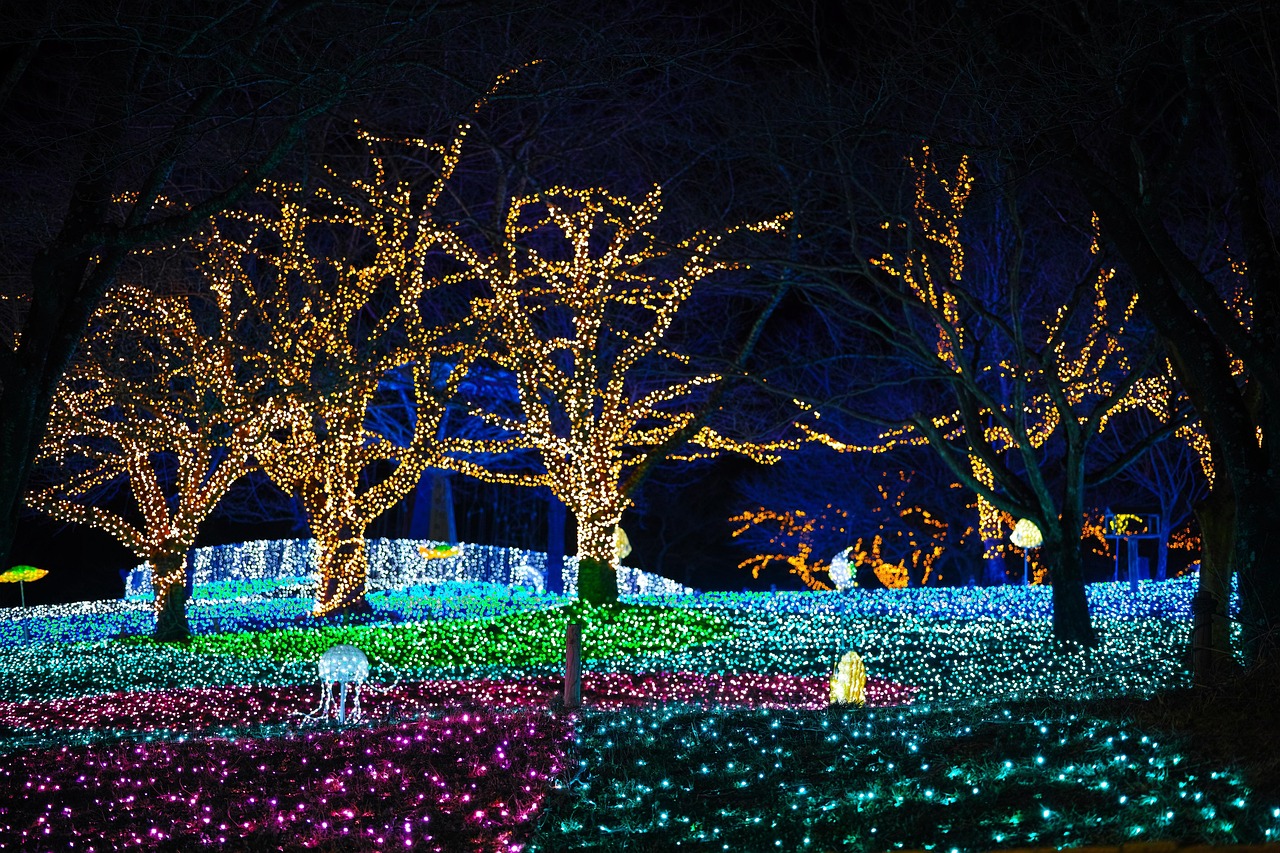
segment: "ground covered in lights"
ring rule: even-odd
[[[735,850],[982,850],[1154,840],[1225,844],[1280,841],[1280,787],[1257,775],[1245,749],[1207,749],[1195,725],[1220,712],[1203,705],[1183,727],[1142,709],[1185,700],[1191,579],[1141,585],[1140,591],[1103,583],[1090,591],[1101,647],[1089,653],[1054,645],[1048,630],[1048,590],[1019,588],[762,595],[718,594],[631,602],[620,610],[586,609],[557,598],[476,585],[449,585],[381,596],[362,624],[310,625],[293,598],[209,597],[190,606],[197,637],[187,646],[145,640],[145,602],[0,611],[0,850]],[[338,642],[362,647],[374,666],[356,721],[320,720],[315,659]],[[828,706],[828,681],[837,659],[850,649],[863,655],[869,675],[867,707]],[[584,624],[584,709],[572,713],[559,706],[565,628],[570,619]],[[1242,711],[1223,721],[1236,740],[1276,719]]]

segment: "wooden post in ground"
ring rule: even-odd
[[[567,709],[578,709],[581,705],[581,643],[582,625],[577,623],[571,623],[567,625],[566,644],[564,696],[564,704]]]

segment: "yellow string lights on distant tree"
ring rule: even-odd
[[[885,452],[898,446],[934,446],[957,479],[978,495],[979,526],[988,551],[996,545],[1007,515],[1029,516],[1053,529],[1045,529],[1046,553],[1070,577],[1060,599],[1071,613],[1061,619],[1055,605],[1055,628],[1063,637],[1093,643],[1081,581],[1077,583],[1085,467],[1082,461],[1091,437],[1103,431],[1112,417],[1133,409],[1164,410],[1164,431],[1184,425],[1188,408],[1169,394],[1170,382],[1155,382],[1160,365],[1151,346],[1140,357],[1130,334],[1137,296],[1116,303],[1113,298],[1115,271],[1093,259],[1091,271],[1078,281],[1071,300],[1042,322],[1040,336],[1025,327],[1021,302],[1003,306],[984,300],[966,278],[963,221],[974,181],[968,158],[962,158],[953,176],[942,175],[927,146],[908,161],[914,177],[914,222],[883,226],[890,240],[904,244],[868,261],[884,277],[874,279],[902,299],[914,319],[894,319],[927,378],[948,388],[956,407],[920,411],[861,447],[841,442],[821,427],[817,410],[800,426],[813,439],[841,452]],[[1066,482],[1056,485],[1043,475],[1038,449],[1056,434],[1066,451]],[[1089,248],[1095,257],[1101,251],[1096,235]],[[992,355],[1003,351],[998,342],[1006,343],[1009,356]]]
[[[664,346],[664,337],[697,284],[711,274],[738,266],[712,257],[726,235],[699,232],[666,250],[651,231],[662,210],[658,188],[636,201],[598,189],[555,188],[510,202],[501,246],[489,258],[473,252],[466,259],[489,288],[489,295],[473,303],[473,319],[491,360],[514,377],[519,393],[519,415],[505,416],[489,410],[472,414],[511,439],[506,442],[474,442],[475,452],[499,452],[516,447],[536,451],[543,469],[526,480],[548,486],[576,517],[580,596],[605,600],[617,597],[615,531],[631,499],[623,487],[627,475],[682,437],[698,457],[733,450],[765,463],[775,461],[785,444],[764,445],[730,439],[696,420],[697,394],[721,380],[711,373],[672,381],[656,378],[655,366],[687,364],[687,357]],[[740,227],[757,232],[781,232],[785,217]]]
[[[813,516],[800,509],[781,512],[759,507],[730,517],[729,522],[740,525],[731,532],[736,539],[754,528],[769,530],[769,552],[755,554],[739,563],[738,568],[751,570],[753,578],[759,578],[761,573],[775,563],[786,565],[789,573],[797,575],[808,588],[815,590],[829,590],[833,587],[818,577],[817,573],[825,571],[830,567],[821,559],[813,556],[815,533],[832,522],[825,513],[821,516]],[[828,506],[830,513],[842,522],[848,517],[846,513]]]
[[[869,568],[886,588],[904,588],[913,577],[922,585],[929,584],[953,533],[949,524],[922,506],[904,506],[912,472],[886,472],[876,489],[882,501],[868,513],[868,521],[878,517],[874,533],[857,537],[853,544],[841,553],[854,570],[864,565]],[[847,511],[829,504],[817,514],[799,510],[777,511],[762,506],[730,517],[729,522],[740,525],[731,532],[735,538],[764,534],[767,538],[766,549],[741,561],[738,568],[751,570],[753,578],[774,564],[784,565],[812,590],[826,590],[832,587],[817,574],[830,571],[830,564],[813,554],[821,540],[848,541],[849,515]],[[969,527],[958,536],[959,543],[973,531]]]
[[[185,639],[189,634],[185,615],[187,559],[200,526],[236,479],[251,468],[251,458],[281,412],[279,401],[266,395],[262,377],[245,368],[245,356],[233,339],[228,304],[205,293],[163,294],[128,283],[107,294],[73,363],[59,386],[40,456],[41,476],[27,496],[27,503],[63,521],[87,524],[104,530],[150,565],[155,599],[157,639]],[[104,491],[124,485],[134,512],[120,511],[97,502]],[[197,318],[193,304],[204,309]]]

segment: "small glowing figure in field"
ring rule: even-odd
[[[368,678],[370,669],[367,657],[358,647],[342,644],[332,647],[323,654],[318,663],[318,670],[321,683],[321,707],[312,717],[328,718],[334,703],[333,686],[340,686],[337,707],[337,716],[340,723],[347,722],[346,707],[349,686],[353,686],[353,707],[351,719],[354,723],[360,716],[360,689]]]
[[[861,657],[855,651],[849,651],[842,657],[830,682],[830,704],[855,704],[862,707],[866,702],[865,689],[867,679],[866,670]]]
[[[828,572],[831,580],[838,591],[842,592],[854,589],[857,585],[853,566],[850,561],[850,556],[853,550],[851,547],[843,550],[832,558]]]

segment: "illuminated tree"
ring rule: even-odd
[[[824,576],[836,554],[845,553],[853,569],[864,567],[885,587],[921,586],[941,581],[944,561],[956,566],[955,552],[965,552],[974,531],[947,520],[971,515],[972,505],[955,499],[966,491],[958,484],[947,484],[948,471],[940,482],[931,472],[859,470],[889,461],[883,456],[859,459],[854,465],[833,465],[826,448],[811,445],[792,455],[780,467],[786,471],[783,484],[768,476],[750,479],[743,489],[744,496],[766,502],[736,515],[729,520],[738,525],[732,536],[755,553],[738,564],[756,577],[774,565],[784,567],[813,589],[832,588]]]
[[[943,175],[927,146],[909,160],[914,181],[912,220],[885,223],[886,249],[868,259],[868,279],[878,299],[844,297],[888,333],[922,391],[909,404],[916,410],[869,443],[855,444],[835,440],[816,420],[811,435],[841,452],[880,451],[901,445],[926,444],[935,450],[957,479],[994,508],[1034,522],[1044,535],[1042,560],[1052,575],[1054,636],[1090,647],[1096,643],[1085,596],[1080,544],[1086,489],[1115,475],[1152,444],[1184,423],[1185,412],[1173,412],[1169,421],[1105,467],[1090,469],[1090,446],[1115,415],[1145,405],[1143,379],[1152,374],[1162,360],[1133,332],[1135,297],[1117,300],[1114,270],[1103,264],[1096,241],[1066,303],[1037,323],[1022,314],[1022,269],[1005,272],[1005,306],[975,297],[966,269],[965,210],[975,181],[965,157],[952,175]],[[892,424],[887,412],[859,411],[857,416]],[[1012,352],[1013,357],[993,363],[987,353]]]
[[[516,415],[474,410],[473,415],[504,434],[501,440],[471,442],[473,452],[535,450],[542,470],[529,472],[526,482],[548,486],[576,517],[580,598],[598,601],[617,599],[615,531],[630,502],[636,475],[660,456],[688,444],[684,459],[735,451],[764,462],[775,461],[780,446],[731,440],[705,422],[705,396],[722,378],[717,374],[697,374],[674,378],[658,369],[688,364],[688,357],[667,347],[663,340],[696,285],[710,275],[738,265],[712,257],[726,236],[700,232],[666,249],[652,230],[662,209],[657,188],[637,201],[598,190],[576,190],[559,187],[511,201],[499,249],[487,258],[473,252],[467,259],[491,291],[473,304],[473,321],[490,361],[514,375],[520,398]],[[752,232],[780,232],[781,219],[744,226]]]
[[[253,453],[281,410],[276,399],[267,396],[263,379],[245,368],[245,355],[234,341],[229,301],[209,292],[163,294],[128,283],[114,288],[102,305],[73,365],[59,386],[47,436],[41,451],[39,484],[27,495],[28,504],[61,520],[89,525],[105,530],[150,566],[156,613],[155,639],[184,641],[189,635],[186,616],[188,557],[199,528],[234,481],[249,469]]]
[[[470,349],[429,303],[434,291],[459,282],[459,274],[440,271],[455,237],[435,219],[435,207],[455,167],[466,127],[446,147],[411,138],[392,142],[359,130],[357,135],[368,150],[371,175],[342,180],[308,193],[297,185],[264,184],[254,205],[220,218],[213,237],[201,249],[219,259],[220,287],[246,305],[240,333],[260,351],[270,383],[284,398],[284,414],[256,452],[258,462],[279,488],[300,498],[318,547],[319,581],[313,613],[318,616],[364,610],[367,564],[365,532],[371,522],[413,490],[427,467],[441,465],[450,445],[439,434],[446,407],[468,369]],[[439,157],[438,172],[422,186],[395,173],[379,149],[386,144]],[[385,420],[370,417],[376,402],[389,383],[413,401],[408,428],[386,430]],[[451,467],[472,470],[465,462],[453,462]]]
[[[1177,436],[1158,443],[1116,477],[1116,484],[1130,487],[1146,503],[1154,500],[1160,511],[1160,529],[1147,531],[1158,535],[1157,561],[1152,573],[1153,579],[1164,580],[1168,573],[1168,547],[1173,534],[1191,517],[1193,509],[1207,494],[1210,480],[1206,478],[1203,460],[1197,453],[1196,446],[1186,439],[1199,439],[1208,450],[1200,424],[1186,426]],[[1128,424],[1122,426],[1113,424],[1106,434],[1120,449],[1134,440]],[[1135,428],[1143,433],[1150,431],[1150,427],[1139,423]]]
[[[834,588],[818,575],[830,568],[824,553],[815,554],[815,539],[835,524],[847,521],[847,512],[830,507],[828,512],[815,516],[803,510],[778,511],[759,506],[730,517],[729,521],[737,525],[732,535],[763,547],[762,551],[743,560],[737,567],[751,570],[753,578],[757,578],[774,564],[785,566],[788,573],[794,574],[811,590],[829,590]]]

